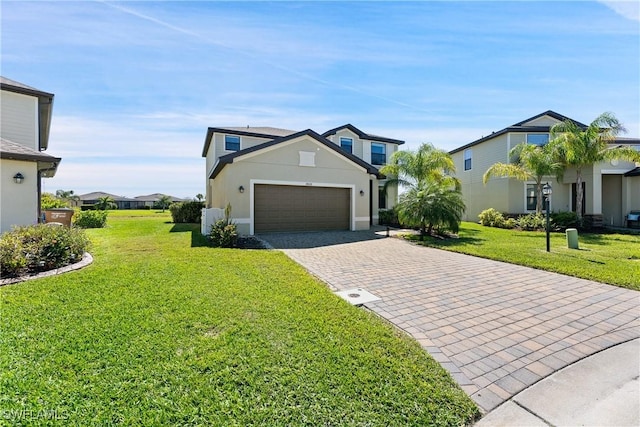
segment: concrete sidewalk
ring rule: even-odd
[[[523,391],[491,412],[474,425],[478,427],[527,426],[640,426],[640,386],[638,378],[638,371],[640,364],[640,340],[636,339],[610,348],[584,359],[553,374]]]
[[[450,373],[464,391],[487,413],[509,401],[504,410],[519,403],[510,399],[535,384],[543,384],[542,380],[566,367],[616,345],[640,338],[640,292],[539,270],[416,245],[399,238],[385,238],[385,230],[378,231],[274,234],[261,236],[275,248],[280,249],[335,291],[362,288],[381,299],[364,305],[409,334]],[[639,371],[637,359],[616,360],[615,368]],[[582,388],[573,388],[572,393],[584,393]]]

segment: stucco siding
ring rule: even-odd
[[[543,116],[534,120],[528,121],[530,122],[525,123],[525,125],[530,126],[552,126],[558,123],[559,123],[559,121],[551,117],[547,116]]]
[[[0,193],[0,232],[10,231],[13,225],[32,225],[38,223],[38,208],[37,191],[38,185],[37,166],[36,162],[21,161],[2,159],[0,165],[0,174],[2,181],[2,190]],[[18,172],[22,173],[25,178],[21,184],[16,184],[13,180],[13,176]]]
[[[0,110],[2,114],[0,130],[0,135],[4,138],[23,145],[35,150],[39,150],[38,133],[38,99],[35,97],[2,90],[0,98]]]
[[[232,206],[232,217],[237,220],[241,233],[248,233],[252,215],[251,204],[253,185],[261,183],[272,184],[310,186],[332,186],[352,189],[352,198],[356,208],[351,214],[351,220],[355,225],[355,229],[367,229],[369,225],[369,175],[366,170],[344,158],[339,154],[308,137],[297,139],[237,158],[222,170],[213,181],[211,207],[222,208],[229,202]],[[301,166],[301,153],[313,153],[313,166]],[[243,194],[238,190],[241,185],[244,189]],[[359,195],[362,189],[364,196]]]

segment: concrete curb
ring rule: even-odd
[[[29,275],[22,276],[14,278],[2,279],[0,281],[0,286],[1,286],[19,283],[30,280],[38,279],[57,275],[81,269],[89,265],[93,262],[93,258],[91,254],[85,251],[82,258],[79,262],[56,269],[43,272],[37,274]]]

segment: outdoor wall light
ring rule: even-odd
[[[20,184],[22,183],[24,179],[24,175],[22,173],[18,172],[13,177],[14,182],[18,184]]]
[[[245,190],[243,186],[241,186],[243,185],[239,186],[238,190],[240,193],[244,193],[244,189]]]
[[[363,196],[365,195],[363,194],[365,194],[363,190],[360,190],[360,195]]]

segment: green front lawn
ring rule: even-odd
[[[478,416],[478,409],[445,372],[418,344],[365,310],[348,305],[280,252],[206,248],[196,225],[171,225],[169,215],[148,211],[146,216],[110,215],[107,228],[87,231],[94,243],[94,264],[80,271],[0,288],[0,419],[11,424],[114,425],[465,425]]]
[[[463,222],[457,239],[439,240],[425,237],[424,245],[472,255],[546,270],[597,281],[631,289],[640,290],[640,235],[610,234],[587,234],[583,233],[579,235],[579,250],[568,249],[565,233],[551,233],[550,245],[552,252],[546,253],[546,234],[542,232],[519,231],[487,227],[475,223]],[[411,240],[417,240],[417,236],[411,236]]]

